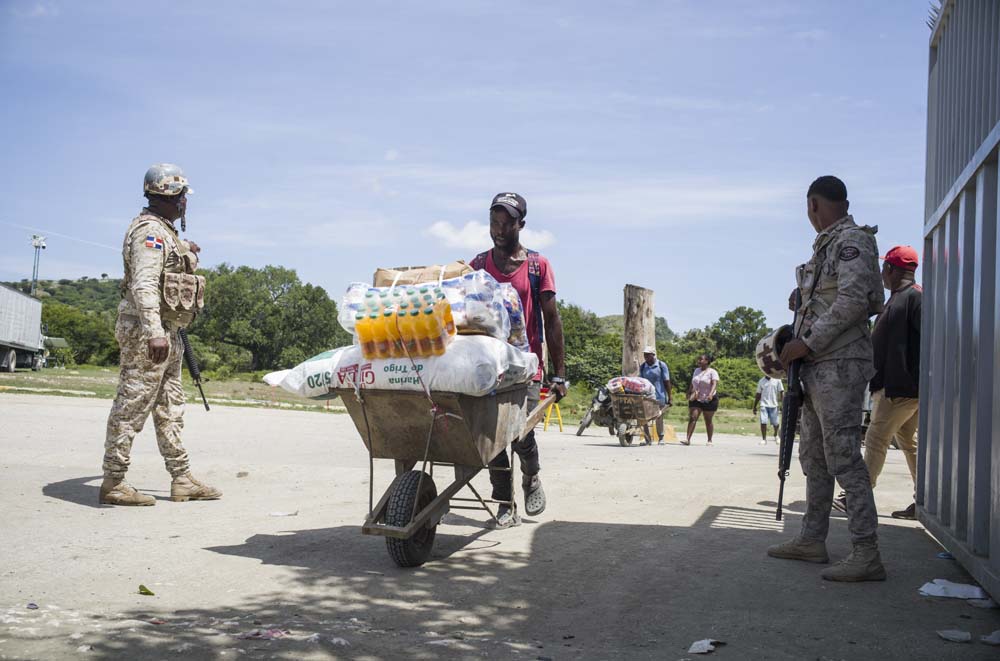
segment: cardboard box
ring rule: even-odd
[[[471,267],[461,260],[444,265],[418,266],[387,268],[380,268],[376,270],[373,280],[373,285],[377,287],[387,287],[392,286],[394,282],[398,285],[412,285],[439,281],[461,276],[472,271]]]

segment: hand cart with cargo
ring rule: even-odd
[[[648,426],[650,422],[655,420],[663,411],[665,407],[659,403],[656,399],[639,394],[611,392],[611,399],[614,416],[618,424],[617,433],[620,445],[626,447],[631,445],[636,434],[642,433],[646,443],[651,442]]]
[[[343,388],[333,390],[342,399],[370,454],[369,512],[362,526],[362,534],[385,536],[389,556],[401,567],[417,567],[429,559],[438,524],[450,509],[485,509],[495,522],[496,514],[489,505],[517,506],[514,502],[484,499],[471,483],[472,479],[513,442],[527,434],[539,421],[555,399],[554,394],[547,397],[531,412],[526,412],[527,384],[516,384],[481,397],[455,393]],[[394,459],[396,476],[378,502],[374,502],[374,459]],[[435,483],[435,469],[454,469],[454,479],[439,492]],[[474,498],[457,496],[467,486]],[[515,461],[512,455],[510,470],[513,483]]]

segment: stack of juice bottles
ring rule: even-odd
[[[355,333],[365,359],[439,356],[444,354],[448,344],[457,331],[450,306],[445,295],[439,288],[430,287],[410,288],[377,292],[369,291],[355,316]]]

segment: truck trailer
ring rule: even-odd
[[[0,371],[13,372],[16,367],[29,367],[34,370],[40,370],[44,363],[44,339],[41,322],[42,304],[40,300],[4,285],[0,285]]]

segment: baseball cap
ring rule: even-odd
[[[656,350],[655,346],[646,346],[643,351],[644,354],[651,354],[656,355]]]
[[[896,267],[906,270],[915,271],[918,266],[919,261],[917,251],[911,246],[906,245],[893,247],[881,258]]]
[[[846,186],[843,181],[836,177],[831,175],[826,175],[818,178],[812,182],[807,192],[807,198],[816,195],[833,202],[842,202],[847,200],[847,191]]]
[[[491,210],[498,206],[504,208],[511,216],[517,220],[523,220],[527,213],[526,202],[524,198],[518,194],[511,192],[503,192],[496,195],[493,199],[490,206]]]

